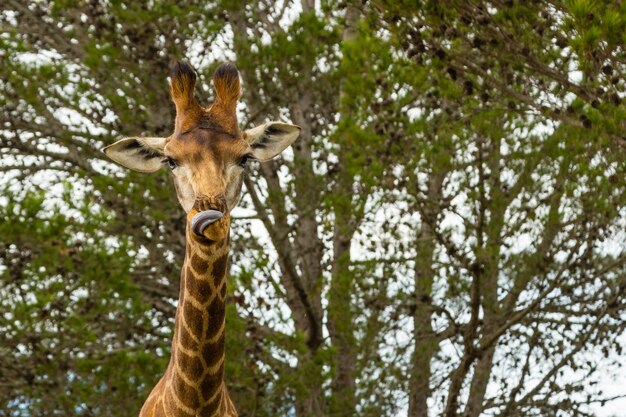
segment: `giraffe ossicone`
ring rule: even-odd
[[[240,95],[240,80],[237,68],[231,64],[221,64],[212,78],[217,99],[208,107],[201,106],[195,97],[196,72],[186,62],[177,62],[172,69],[169,92],[176,107],[175,131],[168,137],[132,137],[122,139],[104,148],[104,153],[114,161],[133,170],[149,173],[167,167],[171,170],[177,196],[182,207],[187,214],[185,259],[181,273],[181,285],[176,315],[171,357],[167,368],[142,407],[139,417],[238,416],[224,384],[226,275],[229,246],[230,212],[239,202],[246,162],[252,159],[267,161],[279,154],[296,140],[301,129],[294,125],[278,122],[269,122],[242,132],[238,126],[236,108]]]

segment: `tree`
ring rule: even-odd
[[[417,8],[382,2],[374,7],[386,18],[378,23],[393,34],[398,49],[416,64],[434,69],[415,108],[433,109],[427,124],[414,129],[421,149],[407,168],[409,201],[420,216],[415,245],[414,284],[409,303],[414,322],[412,371],[409,386],[409,416],[427,415],[429,400],[438,402],[443,414],[475,416],[488,412],[504,415],[573,415],[601,397],[593,388],[602,361],[580,353],[601,349],[605,358],[622,354],[616,336],[624,333],[618,306],[624,293],[623,256],[618,232],[623,226],[623,141],[619,132],[624,108],[617,94],[621,80],[613,76],[613,68],[623,68],[624,51],[618,38],[625,13],[616,6],[588,2],[554,3],[530,2],[426,3]],[[452,345],[462,354],[452,355],[445,351]]]
[[[608,398],[593,388],[599,373],[619,368],[624,320],[624,172],[622,80],[624,9],[595,2],[415,2],[191,2],[183,7],[167,0],[150,3],[49,1],[24,5],[10,0],[3,5],[2,65],[2,177],[6,186],[2,203],[2,311],[8,323],[1,326],[0,409],[10,415],[134,415],[165,367],[183,250],[183,217],[165,173],[144,176],[123,172],[105,161],[98,149],[124,135],[168,135],[174,118],[165,83],[171,61],[186,56],[197,68],[202,92],[208,93],[208,77],[222,58],[236,62],[243,81],[242,127],[281,118],[302,126],[302,135],[286,158],[253,166],[242,208],[234,219],[227,335],[227,379],[240,415],[354,416],[409,415],[575,415]],[[64,193],[50,185],[65,183]]]

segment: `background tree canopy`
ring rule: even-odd
[[[626,110],[624,103],[626,59],[626,4],[616,1],[569,0],[565,1],[259,1],[42,1],[4,0],[0,16],[0,154],[0,416],[134,416],[167,363],[184,245],[184,218],[167,173],[144,175],[126,171],[108,162],[99,149],[123,136],[171,134],[174,108],[168,96],[167,77],[172,61],[187,58],[198,70],[201,100],[211,100],[210,74],[226,59],[238,65],[244,86],[240,117],[242,129],[272,119],[292,122],[302,127],[301,136],[284,158],[251,167],[244,198],[233,220],[227,335],[227,380],[240,416],[547,416],[610,415],[611,399],[626,395],[626,389],[611,377],[623,373],[626,313]]]

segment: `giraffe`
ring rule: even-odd
[[[201,106],[195,96],[196,73],[190,65],[184,62],[177,62],[171,70],[170,93],[176,108],[174,131],[169,137],[132,137],[122,139],[102,149],[107,156],[121,165],[136,171],[151,173],[166,165],[171,171],[178,199],[186,215],[186,251],[181,276],[181,284],[169,365],[140,410],[140,417],[238,416],[224,383],[226,274],[230,239],[230,211],[239,203],[246,164],[249,160],[266,161],[272,159],[295,141],[301,131],[298,126],[277,122],[268,122],[243,132],[239,131],[236,108],[240,95],[240,82],[237,67],[228,63],[220,65],[213,76],[213,84],[216,95],[214,103],[208,107]]]

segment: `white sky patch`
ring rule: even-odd
[[[300,2],[289,2],[291,3],[285,10],[285,12],[279,21],[279,25],[283,28],[287,28],[298,18],[302,11],[302,7]],[[275,10],[279,10],[283,8],[286,0],[275,2],[273,6]],[[315,10],[319,10],[319,7],[316,6]]]
[[[620,374],[615,375],[609,372],[610,373],[602,373],[599,382],[599,386],[608,397],[619,396],[625,396],[626,378],[626,373],[623,372]],[[599,403],[595,404],[591,408],[596,413],[597,417],[621,417],[625,415],[626,407],[626,398],[622,398],[609,402],[603,405]],[[622,348],[626,349],[626,334],[619,337]]]
[[[575,84],[579,84],[582,82],[583,78],[583,72],[579,70],[573,70],[575,71],[571,71],[568,73],[568,77],[569,81]]]
[[[44,65],[53,63],[55,60],[59,60],[63,58],[60,54],[55,51],[49,50],[42,50],[36,53],[30,52],[21,52],[15,55],[11,58],[24,64],[37,65]]]
[[[69,126],[79,127],[92,125],[95,129],[95,127],[89,119],[85,117],[75,110],[70,108],[58,108],[53,113],[56,118],[62,123]]]
[[[415,108],[410,108],[406,110],[406,113],[409,118],[410,121],[416,121],[422,118],[424,113],[424,109],[417,107],[413,107]]]
[[[209,50],[205,49],[205,41],[202,39],[193,39],[186,41],[187,53],[190,63],[194,68],[199,69],[208,67],[211,63],[220,62],[233,62],[236,57],[232,51],[233,38],[234,38],[230,25],[226,25],[221,32],[210,45]]]

